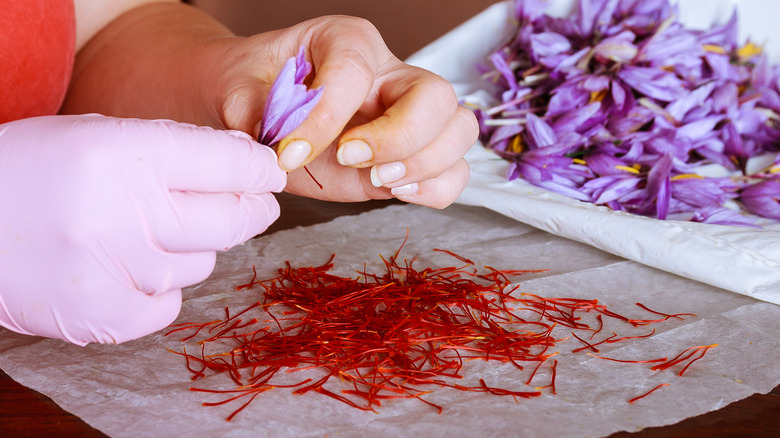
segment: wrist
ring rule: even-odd
[[[206,87],[211,81],[210,76],[213,69],[212,46],[222,39],[234,37],[230,31],[200,10],[180,3],[153,3],[137,7],[123,14],[95,34],[77,54],[70,88],[61,112],[66,113],[83,113],[94,112],[118,117],[163,118],[203,125],[213,125],[204,104]]]

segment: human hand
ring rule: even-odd
[[[272,193],[283,189],[287,175],[278,167],[273,151],[242,133],[220,131],[162,120],[149,121],[88,115],[31,118],[0,125],[0,325],[21,333],[60,338],[80,345],[90,342],[117,343],[140,337],[167,326],[180,311],[181,288],[205,280],[214,268],[216,252],[226,250],[264,231],[279,216],[279,207]]]
[[[408,202],[440,208],[453,203],[468,181],[468,165],[462,157],[477,138],[478,126],[473,114],[458,104],[451,86],[441,78],[427,71],[404,64],[388,50],[375,28],[365,20],[348,17],[322,17],[282,30],[260,34],[247,39],[227,39],[219,43],[226,47],[220,55],[222,74],[214,76],[218,81],[215,105],[225,127],[259,134],[263,105],[273,80],[285,61],[296,54],[301,45],[307,48],[315,73],[310,83],[311,87],[324,86],[322,99],[303,123],[280,143],[278,150],[281,168],[291,171],[286,191],[326,200],[357,201],[395,197]],[[322,184],[321,190],[302,168],[304,164]]]

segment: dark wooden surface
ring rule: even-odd
[[[685,420],[672,426],[645,429],[639,432],[614,434],[612,438],[709,437],[767,437],[780,436],[780,385],[770,393],[763,395],[757,394],[729,405],[720,410]],[[62,410],[49,398],[17,383],[0,370],[0,437],[104,437],[102,433],[92,428],[78,418]],[[339,216],[356,214],[393,203],[394,201],[380,201],[352,204],[338,204],[299,198],[291,195],[281,195],[280,200],[282,207],[282,217],[267,232],[272,233],[279,230],[325,222]]]

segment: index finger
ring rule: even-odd
[[[122,121],[125,138],[137,138],[137,143],[147,149],[147,153],[154,155],[154,165],[169,190],[188,191],[206,193],[250,193],[255,194],[281,191],[286,183],[286,175],[278,166],[275,154],[271,149],[256,142],[248,135],[235,131],[222,131],[209,128],[163,120],[151,121],[129,119]]]
[[[321,100],[301,125],[280,142],[278,150],[280,166],[287,171],[292,171],[312,161],[336,139],[356,113],[365,103],[372,91],[377,70],[384,63],[394,58],[384,43],[375,27],[367,20],[351,17],[334,17],[329,20],[321,21],[317,28],[313,30],[309,47],[316,74],[312,84],[312,89],[324,85]],[[384,108],[376,108],[380,115]]]

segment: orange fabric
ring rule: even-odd
[[[64,99],[71,76],[75,53],[75,18],[73,0],[0,0],[0,123],[34,116],[56,114]]]

